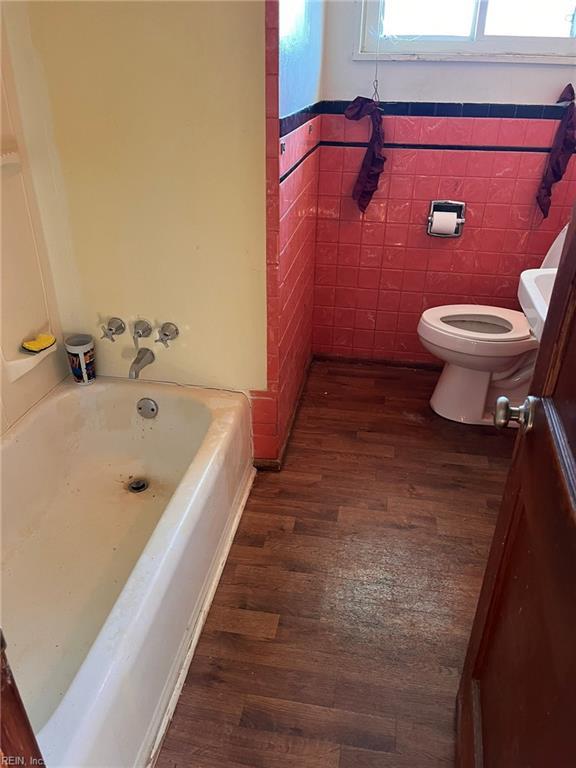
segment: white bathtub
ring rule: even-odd
[[[2,440],[3,581],[2,625],[8,645],[8,656],[48,767],[63,768],[145,766],[154,754],[169,719],[220,574],[253,477],[248,399],[239,394],[162,384],[101,378],[86,388],[65,381],[16,424]],[[140,397],[152,397],[158,404],[157,418],[146,420],[137,413],[136,404]],[[150,478],[149,488],[141,494],[130,493],[125,486],[133,475]]]

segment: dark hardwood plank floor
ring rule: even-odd
[[[454,424],[437,417],[427,406],[437,373],[367,364],[314,362],[281,473],[258,474],[177,707],[158,760],[157,768],[418,768],[452,765],[455,695],[496,514],[512,450],[513,432]]]

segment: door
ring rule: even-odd
[[[44,764],[38,745],[22,701],[5,652],[6,645],[2,631],[0,629],[0,704],[1,708],[0,729],[0,766],[43,766]]]
[[[458,693],[456,765],[460,768],[576,768],[576,255],[576,213],[575,209],[557,276],[530,394],[536,396],[532,429],[519,432],[488,561]]]

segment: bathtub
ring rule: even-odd
[[[2,588],[2,622],[9,659],[48,768],[118,767],[144,766],[152,761],[170,718],[253,478],[248,400],[243,395],[174,385],[101,378],[86,388],[64,381],[8,431],[2,442],[3,575]],[[157,402],[156,418],[144,419],[137,410],[137,401],[145,396]],[[149,488],[137,494],[128,489],[136,478],[147,478]]]

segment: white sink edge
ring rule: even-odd
[[[537,277],[542,276],[556,276],[557,268],[541,268],[539,269],[532,269],[523,271],[520,276],[518,291],[518,297],[520,304],[536,338],[540,341],[541,339],[549,305],[536,282]]]

